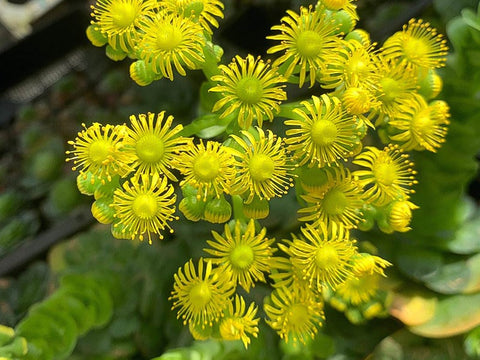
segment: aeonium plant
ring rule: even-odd
[[[225,4],[218,0],[98,0],[92,7],[92,22],[86,33],[94,46],[105,46],[107,56],[114,60],[131,59],[130,77],[142,87],[160,79],[187,76],[190,69],[204,72],[203,112],[188,125],[175,124],[173,116],[164,112],[131,115],[128,123],[117,125],[94,123],[83,127],[67,152],[67,159],[79,173],[77,184],[81,193],[93,196],[92,215],[101,223],[110,225],[114,238],[154,242],[162,239],[165,232],[172,232],[171,222],[179,219],[177,208],[187,220],[225,224],[223,233],[212,231],[212,239],[206,239],[204,258],[188,260],[177,272],[169,301],[195,339],[241,340],[246,348],[259,331],[259,305],[267,323],[286,343],[308,343],[324,324],[324,302],[345,313],[353,323],[385,315],[389,299],[380,282],[391,263],[373,250],[366,252],[355,239],[355,231],[369,231],[375,226],[384,233],[407,232],[416,206],[410,199],[416,183],[416,171],[410,155],[413,150],[435,152],[445,140],[450,117],[447,102],[435,99],[443,85],[436,69],[445,65],[447,52],[446,39],[425,21],[413,19],[380,46],[371,42],[368,32],[355,27],[358,19],[354,0],[321,0],[310,6],[288,11],[267,37],[272,43],[265,58],[252,54],[235,56],[229,64],[222,61],[223,50],[214,42],[214,32],[223,16]],[[300,209],[291,215],[302,223],[298,231],[285,239],[274,239],[260,222],[269,216],[271,199],[283,196],[295,191]],[[271,291],[262,304],[247,303],[241,293],[250,293],[258,282],[269,284]],[[290,86],[309,87],[314,96],[298,100],[288,100]],[[270,129],[270,122],[283,124],[284,137]],[[182,189],[178,199],[175,190],[176,186]]]

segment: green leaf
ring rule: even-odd
[[[474,12],[470,9],[463,9],[461,12],[462,17],[465,22],[466,23],[471,27],[475,29],[480,31],[480,20],[476,13]]]
[[[480,251],[480,217],[477,216],[469,221],[466,221],[456,232],[453,239],[446,243],[446,248],[451,251],[457,254],[469,254],[474,253]]]
[[[410,285],[409,288],[393,294],[392,301],[389,309],[388,310],[391,315],[395,317],[408,326],[414,326],[426,323],[435,315],[438,300],[437,295],[430,291]]]
[[[453,359],[460,360],[466,360],[467,358],[463,351],[461,338],[443,339],[439,340],[435,339],[428,339],[412,334],[407,329],[403,329],[382,340],[377,346],[369,359],[374,360],[423,360],[427,359],[432,360],[449,360]]]
[[[434,314],[432,318],[426,322],[422,324],[410,327],[410,331],[418,335],[427,337],[440,338],[458,335],[466,332],[479,325],[480,325],[480,292],[473,294],[461,294],[440,298],[436,305]]]
[[[400,270],[407,275],[415,279],[422,280],[438,272],[443,263],[443,257],[440,252],[423,248],[410,246],[403,246],[398,249],[396,258],[396,262]]]
[[[433,290],[443,294],[470,293],[476,292],[480,290],[480,254],[476,254],[470,258],[444,265],[440,269],[437,273],[425,280],[425,285]]]
[[[234,119],[230,116],[220,119],[218,114],[208,114],[193,120],[191,124],[184,127],[180,134],[187,137],[189,136],[196,135],[199,137],[207,139],[214,137],[223,133],[227,127],[229,123]]]

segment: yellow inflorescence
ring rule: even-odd
[[[161,240],[176,216],[176,205],[187,220],[224,224],[222,235],[214,230],[205,251],[210,257],[195,264],[191,258],[175,275],[170,301],[195,339],[241,340],[246,348],[259,333],[258,305],[246,302],[235,290],[255,294],[259,287],[273,287],[263,304],[267,323],[287,342],[306,343],[316,335],[324,320],[323,301],[342,312],[352,321],[359,322],[385,313],[387,295],[381,281],[390,263],[376,254],[362,253],[352,231],[367,231],[376,226],[385,234],[410,231],[416,206],[411,199],[417,179],[411,151],[437,151],[445,141],[449,123],[449,107],[445,101],[434,99],[442,90],[442,81],[436,69],[444,65],[447,53],[446,41],[429,23],[413,19],[378,48],[365,30],[354,28],[358,19],[355,0],[320,0],[313,6],[288,11],[267,37],[275,42],[263,59],[250,54],[234,56],[232,62],[222,63],[223,50],[212,41],[227,3],[220,0],[98,0],[92,8],[92,23],[86,33],[94,46],[105,46],[107,55],[114,60],[131,58],[130,75],[142,87],[160,79],[187,75],[187,69],[204,71],[198,118],[190,124],[173,125],[174,119],[163,112],[131,115],[129,125],[102,125],[96,122],[79,132],[66,155],[78,172],[77,184],[81,193],[95,197],[91,212],[99,222],[110,225],[115,238]],[[285,196],[294,186],[298,201],[298,220],[304,223],[287,239],[277,242],[257,220],[269,217],[271,199]],[[290,103],[288,83],[313,88],[308,96]]]

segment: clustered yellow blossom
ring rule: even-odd
[[[66,155],[78,172],[77,185],[82,194],[93,195],[92,214],[102,224],[110,224],[115,238],[160,239],[171,229],[170,222],[179,218],[176,214],[177,207],[187,220],[224,224],[222,235],[214,230],[204,250],[208,257],[187,261],[175,275],[170,301],[195,339],[240,340],[246,348],[259,333],[258,305],[235,292],[253,293],[258,282],[274,288],[262,304],[265,320],[285,342],[309,342],[323,327],[325,301],[356,323],[384,314],[388,298],[381,282],[390,263],[375,254],[362,252],[354,231],[368,231],[375,225],[386,234],[409,231],[413,211],[417,208],[411,199],[417,179],[411,151],[435,151],[445,142],[449,121],[448,103],[435,99],[443,87],[437,69],[445,64],[447,49],[445,39],[425,21],[414,19],[380,45],[371,42],[368,32],[355,28],[358,20],[355,0],[318,0],[316,5],[288,11],[267,37],[272,43],[265,56],[237,55],[227,64],[221,64],[223,51],[212,40],[227,3],[219,0],[98,0],[92,7],[92,22],[86,34],[95,46],[106,46],[106,55],[115,60],[131,58],[130,75],[142,87],[160,79],[187,75],[187,70],[202,70],[206,78],[202,95],[211,108],[195,125],[206,123],[225,130],[213,138],[193,138],[192,126],[173,125],[174,118],[163,113],[131,115],[129,125],[84,125]],[[288,238],[277,242],[258,221],[269,216],[271,199],[285,197],[293,187],[297,196],[299,229]],[[309,88],[310,97],[289,103],[287,85]],[[284,134],[274,132],[282,124]]]

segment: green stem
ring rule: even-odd
[[[244,214],[243,209],[243,199],[238,195],[232,195],[231,198],[232,198],[233,208],[233,216],[235,220],[243,220],[245,223],[248,220]]]
[[[202,65],[202,70],[207,80],[211,82],[211,77],[215,75],[220,75],[221,71],[218,66],[217,55],[215,49],[217,46],[217,52],[221,51],[223,54],[223,50],[218,46],[210,42],[209,42],[203,47],[205,61]]]

